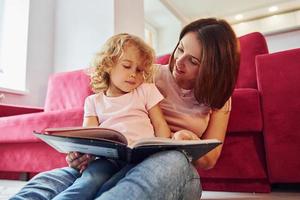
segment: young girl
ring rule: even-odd
[[[93,64],[95,70],[91,75],[91,85],[95,94],[87,97],[85,101],[83,126],[98,126],[113,129],[123,133],[130,143],[138,139],[154,137],[170,137],[171,133],[158,104],[163,98],[159,91],[153,83],[144,83],[152,80],[152,67],[155,56],[153,49],[137,37],[129,34],[119,34],[110,38],[104,45],[102,50],[97,54]],[[108,160],[99,159],[94,161],[90,164],[84,162],[80,167],[80,171],[83,172],[82,176],[76,180],[72,186],[59,195],[64,197],[64,199],[73,197],[76,192],[76,197],[81,196],[88,199],[88,195],[94,194],[105,181],[122,167],[123,163],[117,161],[115,169],[112,169],[108,162],[116,162]],[[82,190],[86,191],[86,187],[79,188],[77,181],[81,187],[87,181],[93,181],[94,188],[89,188],[85,194]],[[93,179],[85,175],[93,173]],[[106,164],[108,169],[105,169]]]
[[[123,133],[130,143],[138,139],[154,137],[170,137],[171,133],[158,104],[164,98],[154,84],[148,83],[152,78],[152,67],[155,56],[151,47],[150,47],[138,37],[128,34],[119,34],[110,38],[104,45],[102,49],[96,56],[93,65],[94,71],[91,75],[91,84],[94,94],[86,98],[84,108],[84,117],[83,126],[98,126],[113,129]],[[82,174],[79,178],[64,191],[53,198],[55,199],[92,199],[103,183],[126,165],[120,161],[114,161],[102,158],[94,160],[90,157],[91,162],[82,162],[79,166],[74,165]],[[72,162],[72,155],[76,156],[77,153],[70,153],[68,162]],[[22,196],[22,190],[19,195]],[[46,197],[51,199],[54,197]]]

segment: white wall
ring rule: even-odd
[[[145,25],[144,18],[144,1],[142,0],[115,0],[114,15],[115,13],[115,27],[114,25],[115,30],[114,33],[121,33],[125,32],[129,33],[134,34],[142,38],[144,38],[144,23]]]
[[[55,38],[54,45],[55,43],[54,56],[54,72],[67,71],[84,68],[88,66],[93,56],[109,36],[113,35],[114,31],[114,1],[100,0],[65,0],[61,1],[57,0],[55,12]]]
[[[92,58],[106,40],[115,33],[125,31],[143,37],[144,25],[143,1],[137,0],[61,0],[31,0],[30,5],[27,62],[27,82],[26,86],[28,93],[24,95],[1,92],[5,94],[5,98],[0,102],[12,104],[43,107],[47,89],[47,84],[48,78],[51,73],[81,69],[88,66]]]
[[[59,1],[57,0],[55,12],[55,27],[54,72],[68,71],[77,69],[81,69],[89,66],[91,60],[96,53],[107,39],[114,34],[122,32],[128,32],[143,37],[144,35],[144,22],[143,1],[139,0],[116,0],[112,1],[102,0],[69,0]]]
[[[156,54],[158,55],[162,55],[167,53],[171,53],[174,49],[178,41],[180,32],[182,28],[181,24],[178,20],[178,22],[174,22],[169,26],[162,28],[159,29],[158,35],[157,39],[158,39],[157,45],[158,47],[156,50]]]
[[[268,35],[266,35],[266,39],[270,53],[275,52],[296,48],[300,48],[300,29],[292,31],[278,34]]]

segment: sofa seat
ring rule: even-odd
[[[203,189],[206,190],[232,191],[236,191],[237,189],[242,192],[256,191],[257,192],[270,192],[270,187],[267,174],[263,136],[262,132],[263,128],[263,124],[260,101],[258,90],[250,88],[235,89],[232,98],[232,107],[227,134],[224,143],[221,155],[217,163],[213,169],[207,170],[198,169],[202,181]]]
[[[213,169],[205,170],[198,169],[203,185],[204,190],[236,191],[237,185],[238,184],[239,191],[244,192],[254,191],[259,192],[270,192],[270,188],[266,171],[265,153],[262,134],[255,132],[250,132],[244,133],[230,134],[226,136],[221,155],[217,163]]]
[[[36,173],[49,170],[56,168],[67,166],[65,159],[65,155],[58,152],[48,145],[43,142],[24,142],[22,143],[17,142],[13,143],[8,143],[0,144],[0,152],[1,160],[6,162],[0,162],[0,169],[9,169],[9,172],[25,172]]]

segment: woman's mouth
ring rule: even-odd
[[[179,70],[176,65],[175,68],[175,72],[178,74],[183,74],[185,72],[180,70]]]

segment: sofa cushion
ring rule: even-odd
[[[255,62],[255,58],[257,55],[264,54],[268,53],[268,49],[266,41],[264,37],[261,33],[257,32],[255,32],[243,36],[239,38],[240,46],[240,68],[237,83],[236,88],[257,88],[256,71]]]
[[[299,171],[300,167],[300,161],[299,157],[300,149],[300,70],[300,48],[298,48],[266,55],[257,56],[257,65],[258,87],[262,97],[262,105],[264,125],[264,130],[265,148],[269,175],[271,183],[287,183],[300,182],[300,175]]]
[[[235,89],[232,98],[232,108],[229,121],[228,130],[230,133],[239,132],[261,132],[263,127],[260,100],[259,94],[258,90],[249,88],[243,88],[239,89]]]
[[[59,110],[83,107],[85,98],[92,93],[89,85],[90,81],[89,76],[82,70],[78,70],[76,71],[56,73],[50,76],[48,83],[48,87],[45,105],[44,110],[47,111]]]
[[[156,62],[158,64],[165,65],[169,63],[169,61],[171,54],[167,54],[157,57]]]

